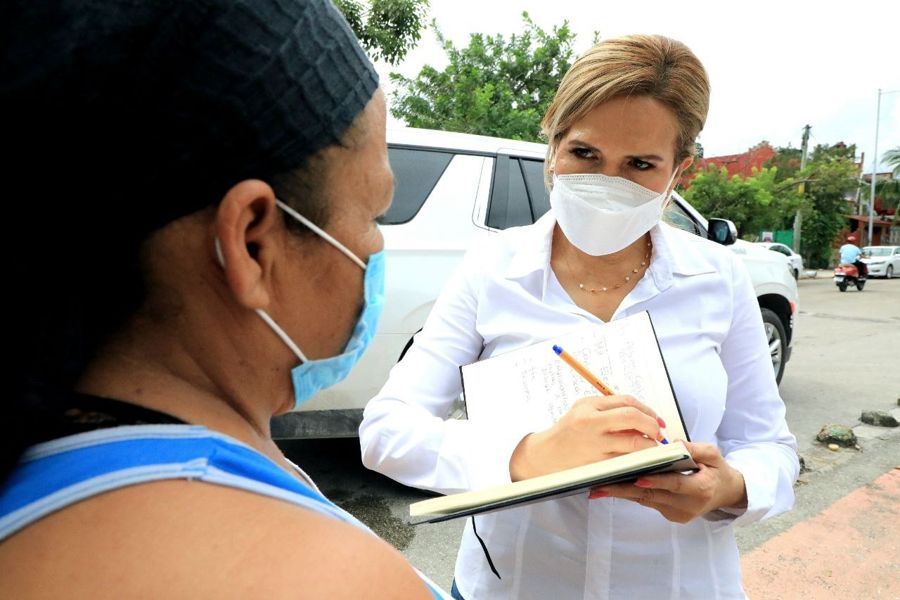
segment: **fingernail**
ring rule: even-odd
[[[664,428],[666,427],[666,423],[665,422],[661,417],[657,417],[657,421],[659,426]]]
[[[639,479],[635,481],[634,485],[638,487],[645,488],[651,488],[653,484],[652,483],[651,481],[644,479]]]
[[[610,496],[609,495],[609,493],[604,491],[592,491],[589,495],[589,499],[596,499],[606,497]]]

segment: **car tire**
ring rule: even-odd
[[[762,308],[761,312],[773,367],[777,384],[780,383],[786,365],[785,354],[787,346],[787,335],[784,325],[778,315],[773,311],[767,308]]]
[[[885,274],[886,279],[892,279],[893,277],[893,265],[888,265],[886,271],[886,276]]]

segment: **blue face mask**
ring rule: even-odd
[[[359,360],[374,336],[384,303],[384,250],[371,254],[367,264],[326,232],[282,202],[277,200],[277,205],[289,215],[305,225],[344,254],[364,270],[364,306],[343,353],[329,358],[310,360],[262,308],[255,311],[263,320],[294,353],[302,363],[291,370],[296,408],[320,391],[334,385],[344,379]],[[219,260],[224,266],[224,261],[216,239]]]

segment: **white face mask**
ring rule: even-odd
[[[668,190],[678,170],[675,171],[661,194],[626,179],[598,174],[578,174],[554,176],[554,184],[550,196],[550,204],[559,225],[568,240],[579,249],[587,254],[595,256],[611,254],[626,248],[648,231],[660,220],[669,195]]]

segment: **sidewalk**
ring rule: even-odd
[[[816,600],[829,598],[900,599],[900,473],[900,464],[868,484],[861,486],[815,515],[773,537],[744,556],[742,560],[745,590],[751,600]]]

